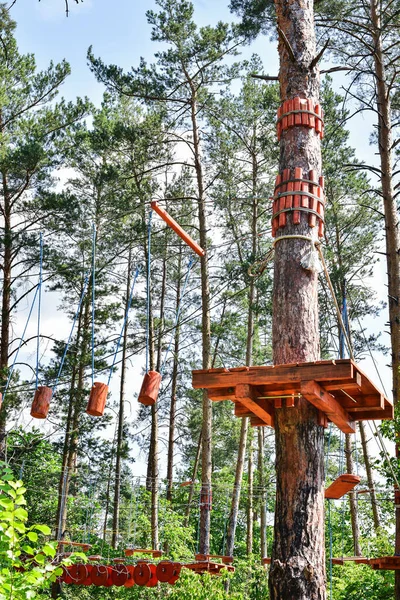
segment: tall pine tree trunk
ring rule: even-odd
[[[253,455],[253,431],[250,432],[248,447],[249,445],[248,454],[248,490],[247,513],[247,522],[246,545],[246,551],[247,555],[253,554],[253,532],[254,510],[254,500],[253,496],[254,478]]]
[[[366,435],[364,422],[360,421],[359,426],[361,441],[366,472],[370,496],[375,532],[377,533],[380,527],[380,520],[377,501],[375,486],[371,464],[368,448],[368,443]]]
[[[260,427],[258,430],[258,469],[259,479],[260,501],[260,555],[261,559],[267,556],[267,542],[266,529],[267,525],[266,521],[267,517],[266,510],[266,491],[264,467],[264,429]]]
[[[353,538],[354,556],[361,556],[360,535],[358,513],[358,505],[356,500],[356,496],[354,492],[349,492],[349,501],[351,521]],[[346,467],[348,473],[353,474],[354,472],[354,464],[352,452],[352,439],[350,434],[345,434],[345,441]]]
[[[210,295],[207,248],[207,226],[206,203],[199,131],[197,120],[198,107],[197,98],[197,92],[194,83],[190,80],[190,84],[192,92],[191,103],[191,116],[194,160],[197,184],[198,202],[198,212],[200,236],[200,244],[206,255],[200,258],[201,274],[202,320],[202,369],[209,369],[211,365],[211,335],[210,312]],[[199,552],[203,554],[209,554],[210,544],[210,528],[212,460],[212,407],[206,390],[203,390],[202,453],[202,483],[200,509],[200,523]]]
[[[167,473],[167,500],[172,501],[174,462],[175,430],[175,424],[177,400],[177,386],[178,378],[179,356],[180,334],[180,326],[178,321],[174,335],[174,349],[172,375],[171,389],[170,412],[168,438]],[[181,292],[181,278],[182,256],[182,246],[180,243],[179,248],[178,261],[177,278],[176,301],[175,308],[177,313],[179,309]]]
[[[247,443],[247,437],[249,422],[247,416],[242,419],[234,485],[232,496],[231,506],[228,524],[226,551],[227,555],[232,556],[234,551],[235,532],[236,530],[240,499]],[[248,298],[247,332],[246,355],[246,365],[251,366],[252,362],[254,331],[254,307],[256,286],[255,288],[255,278],[250,278]],[[257,253],[258,232],[257,234],[258,209],[257,186],[257,178],[258,174],[256,157],[254,153],[252,155],[252,223],[251,227],[252,237],[252,256],[254,261]]]
[[[276,468],[277,485],[273,552],[269,583],[271,600],[325,600],[324,495],[324,428],[318,424],[317,410],[301,397],[295,407],[275,410]],[[284,239],[275,245],[273,308],[273,354],[274,364],[316,361],[320,358],[317,287],[317,273],[304,270],[300,264],[303,254],[310,242],[299,239]],[[319,71],[317,66],[309,68],[316,54],[313,6],[312,0],[276,0],[279,41],[281,102],[298,96],[319,103]],[[280,145],[280,171],[300,167],[307,175],[312,168],[321,176],[321,155],[320,140],[313,129],[293,127],[283,132]],[[301,224],[293,225],[290,213],[286,227],[278,229],[278,236],[303,235],[317,240],[317,228],[311,229],[308,224],[308,213],[301,213]]]
[[[113,519],[111,546],[116,549],[118,539],[120,506],[120,499],[122,463],[122,456],[124,448],[124,409],[125,399],[126,361],[128,334],[128,319],[127,316],[123,334],[122,345],[121,373],[120,384],[120,391],[117,434],[115,475],[114,486]],[[124,319],[127,314],[129,305],[131,282],[132,256],[132,251],[130,247],[129,251],[127,271],[126,294],[124,312]]]

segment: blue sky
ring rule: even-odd
[[[66,19],[64,0],[17,0],[11,11],[11,15],[17,23],[16,35],[21,53],[34,52],[39,68],[45,68],[51,59],[56,62],[65,58],[71,65],[72,73],[62,90],[63,95],[68,99],[86,95],[96,104],[100,102],[103,91],[103,87],[97,83],[87,67],[86,53],[89,46],[93,45],[95,55],[100,57],[107,63],[117,64],[127,69],[137,64],[141,55],[150,61],[158,45],[150,41],[151,28],[147,23],[145,12],[156,7],[155,1],[151,0],[140,2],[133,0],[87,0],[77,5],[74,0],[69,0],[70,14]],[[234,18],[228,10],[228,0],[194,0],[196,22],[200,25],[213,24],[220,20],[231,22]],[[277,52],[273,45],[265,38],[260,38],[252,47],[243,49],[243,55],[248,56],[252,51],[268,56],[268,64],[277,73]]]

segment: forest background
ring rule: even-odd
[[[15,220],[19,227],[22,215],[29,215],[29,227],[18,234],[25,244],[14,276],[14,299],[21,298],[12,316],[12,337],[18,341],[36,289],[39,229],[45,234],[45,292],[43,297],[40,350],[40,378],[53,383],[91,257],[91,228],[94,220],[97,226],[96,375],[104,378],[111,363],[135,266],[142,265],[125,340],[127,368],[125,386],[120,394],[120,368],[112,375],[112,396],[104,418],[98,424],[82,418],[75,440],[68,439],[72,390],[79,405],[79,422],[90,387],[90,302],[83,303],[69,361],[47,424],[32,427],[28,409],[34,389],[34,376],[29,374],[36,361],[35,316],[25,333],[31,344],[23,348],[9,388],[10,408],[7,417],[7,458],[16,473],[28,481],[28,502],[34,520],[57,528],[61,516],[72,538],[87,539],[110,551],[138,540],[167,547],[174,556],[194,554],[198,538],[197,509],[199,489],[193,486],[193,498],[178,483],[193,479],[200,429],[199,396],[190,390],[190,370],[199,366],[200,315],[199,264],[194,265],[182,306],[181,327],[173,329],[174,316],[185,279],[188,253],[153,217],[152,324],[154,364],[161,366],[172,333],[175,348],[168,359],[158,415],[135,405],[143,373],[146,311],[145,275],[148,252],[146,233],[149,200],[157,198],[198,237],[195,217],[196,187],[190,169],[181,163],[190,161],[191,151],[185,131],[185,116],[156,102],[143,102],[111,92],[114,73],[107,72],[95,57],[128,70],[143,57],[151,63],[155,51],[169,47],[166,39],[150,42],[151,25],[147,23],[145,9],[159,10],[156,4],[138,8],[127,2],[115,10],[106,2],[73,5],[67,21],[56,2],[16,3],[9,15],[19,23],[15,34],[21,54],[34,52],[39,71],[66,58],[72,69],[59,91],[70,104],[70,124],[46,148],[48,160],[40,163]],[[263,36],[217,65],[211,75],[215,79],[205,91],[200,120],[206,203],[214,233],[208,234],[213,261],[210,265],[214,366],[236,366],[245,362],[249,311],[255,323],[252,363],[265,365],[270,359],[270,269],[255,280],[253,302],[248,302],[248,268],[267,254],[270,244],[268,213],[277,161],[274,116],[279,101],[275,85],[250,78],[249,73],[277,74],[276,41]],[[339,302],[343,300],[343,277],[348,291],[349,315],[357,358],[364,358],[372,379],[382,386],[368,354],[374,352],[383,384],[390,390],[390,369],[387,365],[385,330],[385,268],[379,260],[383,240],[376,181],[347,165],[363,161],[374,164],[374,118],[363,112],[347,121],[348,114],[358,109],[357,99],[343,105],[345,78],[340,72],[324,83],[322,102],[326,111],[325,171],[330,205],[327,258]],[[256,433],[247,440],[247,467],[236,534],[237,556],[266,555],[271,539],[273,504],[273,445],[270,433]],[[233,418],[231,409],[221,403],[215,410],[213,452],[214,509],[211,521],[214,552],[226,551],[240,423]],[[366,554],[390,545],[393,531],[388,473],[377,464],[377,478],[383,489],[379,502],[379,522],[372,542],[369,534],[375,515],[368,499],[360,501],[358,542]],[[332,585],[336,598],[350,598],[374,585],[382,598],[390,597],[391,575],[352,571]],[[336,357],[341,343],[336,318],[327,287],[321,282],[321,333],[324,357]],[[242,597],[266,597],[263,571],[247,558],[238,576]],[[350,552],[355,543],[348,505],[342,504],[330,522],[338,552],[346,545]],[[196,2],[194,20],[199,27],[233,19],[224,3]],[[328,471],[332,478],[343,469],[345,460],[344,440],[332,434]],[[92,64],[98,79],[108,79],[108,94],[103,100],[104,83],[97,81],[85,63],[88,46],[93,44]],[[168,439],[171,397],[178,399],[174,440]],[[60,489],[67,467],[69,480],[67,507],[60,507]],[[361,473],[366,474],[361,449],[352,449]],[[126,404],[120,440],[117,433],[122,399]],[[173,468],[173,481],[166,475],[167,461]],[[46,484],[47,502],[37,502]],[[76,95],[89,97],[89,101],[74,102]],[[371,453],[381,458],[374,440]],[[63,589],[64,595],[73,597],[73,589]],[[96,511],[89,515],[91,503],[96,502]],[[59,181],[51,179],[55,168]]]

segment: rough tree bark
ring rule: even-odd
[[[271,600],[326,600],[325,574],[324,521],[324,470],[323,451],[324,429],[317,423],[317,410],[301,397],[295,407],[276,410],[275,423],[277,486],[273,551],[269,583]],[[317,291],[317,273],[304,270],[300,264],[305,249],[311,243],[300,239],[285,239],[276,243],[274,268],[273,317],[273,352],[274,364],[315,361],[320,358]],[[313,0],[275,0],[279,38],[281,102],[297,96],[319,102],[319,68],[311,64],[316,55]],[[283,132],[281,139],[280,170],[301,167],[306,174],[313,168],[321,176],[321,156],[320,141],[314,130],[301,127],[293,127]],[[286,227],[278,230],[278,235],[303,235],[317,239],[317,228],[309,228],[307,214],[302,213],[300,225],[293,225],[290,215]]]

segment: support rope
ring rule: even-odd
[[[39,270],[38,297],[38,302],[37,325],[37,336],[36,359],[36,390],[39,385],[39,363],[40,341],[40,331],[41,309],[41,303],[43,276],[43,236],[41,231],[40,234],[40,247]]]
[[[153,210],[150,210],[148,222],[148,241],[147,264],[147,300],[146,323],[146,374],[149,370],[149,359],[150,349],[149,345],[150,325],[150,288],[151,266],[151,232],[152,214]]]
[[[118,339],[116,348],[113,359],[112,365],[110,370],[107,384],[109,387],[113,371],[120,345],[125,329],[127,325],[128,317],[133,297],[134,290],[136,282],[139,272],[139,267],[137,267],[134,275],[133,282],[131,287],[130,294],[124,319],[120,334]]]
[[[55,383],[53,387],[52,396],[53,397],[57,388],[63,367],[66,356],[72,337],[76,321],[78,317],[86,290],[88,285],[89,277],[89,272],[85,278],[83,287],[81,295],[78,304],[77,310],[74,317],[70,332],[64,351],[60,364]]]
[[[96,226],[94,222],[93,225],[92,251],[92,386],[94,386],[95,366],[94,346],[95,342],[95,274],[96,252]]]

